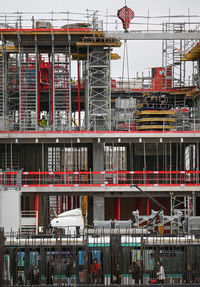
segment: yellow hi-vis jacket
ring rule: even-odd
[[[39,121],[39,125],[42,126],[42,127],[47,126],[47,120],[46,119],[42,119]]]

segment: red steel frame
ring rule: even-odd
[[[37,68],[36,74],[37,76],[37,98],[38,96],[37,103],[37,114],[38,112],[37,117],[37,123],[39,126],[40,118],[40,68],[38,63]],[[36,60],[37,61],[38,61],[37,57]]]
[[[66,77],[64,85],[64,87],[66,90],[66,112],[67,124],[69,124],[69,117],[70,119],[69,110],[69,104],[70,106],[69,99],[69,80],[68,82],[69,73],[68,66],[65,66],[66,73]]]
[[[59,213],[59,204],[58,199],[59,201],[58,196],[56,196],[56,215],[60,214]]]
[[[151,215],[150,214],[150,202],[148,197],[147,199],[147,216]]]
[[[53,91],[54,87],[53,78],[53,74],[52,63],[51,65],[50,68],[51,66],[50,72],[51,70],[51,110],[52,116],[51,114],[52,118],[52,125],[54,122],[54,113],[53,108],[54,110],[53,97]]]
[[[37,193],[39,192],[35,193],[34,198],[34,211],[36,211],[36,215],[34,216],[38,216],[37,221],[37,225],[39,228],[39,193]]]
[[[81,125],[81,119],[80,104],[80,62],[78,59],[77,63],[77,67],[78,79],[78,117],[79,129]]]
[[[67,200],[68,198],[68,210],[71,210],[71,196],[68,196]]]
[[[21,123],[24,124],[24,67],[25,66],[21,65]]]

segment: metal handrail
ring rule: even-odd
[[[21,187],[41,187],[72,186],[76,187],[87,186],[128,186],[132,185],[145,186],[200,186],[200,182],[199,177],[200,171],[191,170],[175,171],[109,171],[62,171],[58,172],[54,171],[47,171],[43,172],[39,171],[27,171],[21,172]],[[17,180],[18,172],[1,172],[0,177],[0,184],[7,187],[16,186],[19,184]]]

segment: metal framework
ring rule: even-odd
[[[175,40],[167,40],[163,41],[163,55],[162,59],[163,63],[162,63],[164,75],[165,75],[163,86],[164,88],[168,88],[167,84],[170,79],[173,87],[181,87],[185,85],[185,62],[181,60],[183,55],[185,51],[185,41],[178,38]],[[183,23],[166,23],[163,28],[163,31],[166,32],[172,31],[172,33],[181,33],[186,30],[185,29],[185,24]],[[169,73],[169,68],[171,68],[171,73]]]
[[[193,187],[200,187],[200,176],[199,178],[200,171],[86,171],[79,171],[59,172],[53,171],[45,172],[37,171],[39,172],[26,171],[21,173],[22,177],[22,187],[49,187],[80,186],[126,186],[130,187],[131,184],[142,186],[157,187]],[[18,172],[1,172],[0,177],[0,184],[7,186],[13,186],[17,185],[17,176]],[[173,208],[177,209],[175,204]],[[99,175],[98,177],[95,175]]]
[[[91,50],[90,51],[88,46],[88,96],[88,121],[87,126],[89,130],[111,130],[111,93],[110,72],[110,63],[111,53],[110,48],[105,49],[101,47],[96,47]]]
[[[182,197],[180,196],[171,196],[171,214],[174,214],[177,209],[181,212],[183,216],[194,216],[195,214],[195,200],[193,195],[187,195]]]
[[[38,90],[37,86],[38,80],[38,61],[37,46],[35,54],[29,53],[23,53],[23,50],[20,46],[19,53],[19,109],[19,124],[20,130],[36,130],[38,125]]]
[[[132,213],[135,219],[135,227],[139,229],[140,228],[147,228],[148,230],[155,231],[157,226],[158,227],[158,231],[162,233],[168,231],[172,234],[173,233],[179,234],[184,231],[183,230],[183,220],[187,215],[183,214],[182,210],[176,209],[172,211],[173,215],[169,216],[170,215],[164,215],[164,212],[162,211],[159,213],[158,211],[152,210],[150,215],[139,215],[139,210],[133,211]]]
[[[0,112],[2,119],[1,130],[18,130],[22,131],[37,130],[69,131],[73,129],[87,129],[93,131],[108,131],[112,129],[135,131],[135,120],[129,111],[128,117],[119,125],[111,114],[111,87],[110,68],[111,52],[111,47],[119,47],[120,31],[112,32],[113,38],[107,38],[109,34],[90,28],[89,24],[77,29],[72,27],[72,31],[67,30],[69,26],[54,27],[48,22],[36,22],[33,16],[32,25],[24,29],[22,16],[17,15],[16,27],[11,27],[7,22],[0,31],[2,44],[1,50],[0,67],[2,78],[0,90],[0,102],[2,101]],[[185,83],[185,62],[180,61],[185,45],[184,34],[193,39],[195,34],[199,35],[199,30],[190,30],[182,23],[166,23],[163,35],[159,29],[158,32],[165,39],[164,48],[163,64],[166,74],[164,86],[166,86],[169,77],[173,80],[171,93],[174,87],[182,87]],[[86,70],[81,83],[85,83],[85,109],[83,113],[85,117],[85,125],[80,127],[81,104],[80,87],[80,76],[79,80],[79,89],[78,106],[75,98],[72,105],[71,88],[72,84],[71,77],[71,59],[86,60]],[[46,64],[48,65],[49,73],[48,83],[46,83],[46,90],[42,90],[43,81],[41,59],[44,55],[47,59]],[[137,40],[141,32],[131,32],[122,34],[122,39]],[[47,127],[39,128],[39,120],[44,113],[47,118]],[[79,125],[73,124],[72,111],[75,115],[77,105],[79,116]],[[140,90],[134,85],[132,92],[144,92],[144,84]],[[197,130],[200,126],[195,124],[184,128]],[[148,30],[143,38],[149,40],[147,34],[152,36],[152,31]],[[172,66],[172,75],[168,75],[168,66]],[[173,35],[170,41],[167,35]],[[113,90],[117,91],[117,84]],[[27,34],[30,38],[27,42]],[[174,127],[174,131],[180,128]],[[44,41],[46,46],[42,46]],[[181,130],[184,125],[180,125]],[[41,106],[46,107],[42,110]]]
[[[132,213],[135,219],[135,226],[136,228],[140,228],[140,226],[143,226],[144,229],[146,226],[149,226],[149,230],[150,228],[153,232],[155,230],[156,218],[156,216],[158,212],[153,210],[151,210],[151,214],[149,215],[139,215],[139,210],[135,210],[137,211],[133,211]]]
[[[67,44],[66,49],[63,53],[55,53],[54,41],[54,37],[52,35],[52,119],[54,130],[71,130],[71,120],[72,116],[71,105],[71,57],[70,36],[66,40]]]
[[[15,53],[11,54],[7,54],[7,71],[8,69],[7,76],[7,97],[8,101],[7,106],[7,120],[6,120],[4,130],[7,128],[9,130],[14,130],[19,129],[19,115],[18,111],[19,103],[19,93],[16,93],[19,87],[19,68],[18,61],[19,55]]]
[[[172,234],[173,232],[180,234],[178,233],[183,232],[183,221],[182,223],[183,217],[183,212],[178,209],[176,209],[171,212],[174,215],[168,216],[170,215],[164,215],[164,212],[162,211],[159,216],[159,220],[160,222],[159,226],[162,228],[163,226],[163,231],[170,230]]]

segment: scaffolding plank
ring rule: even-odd
[[[193,47],[192,48],[192,49],[185,54],[184,55],[182,58],[182,61],[194,61],[198,60],[198,59],[200,56],[200,42],[199,42]]]
[[[145,115],[174,115],[175,113],[175,111],[171,110],[144,110],[143,111],[139,111],[135,114],[138,116]]]
[[[150,121],[155,122],[175,122],[175,119],[173,118],[162,118],[150,117],[146,117],[148,118],[143,118],[136,120],[136,123],[145,122],[152,122]]]
[[[145,125],[141,126],[137,126],[137,128],[135,129],[140,130],[163,130],[170,129],[174,129],[174,126],[166,125]]]

